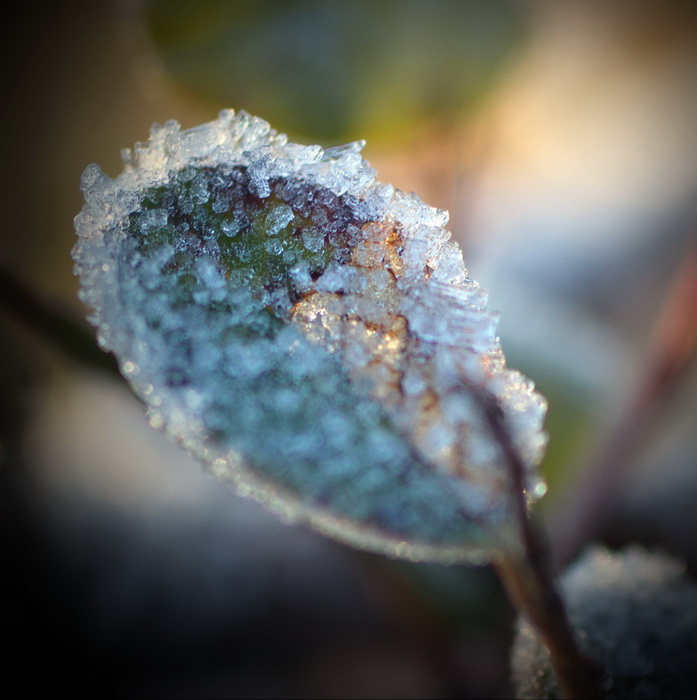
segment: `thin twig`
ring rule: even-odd
[[[502,447],[511,477],[522,543],[522,552],[510,553],[494,565],[509,596],[516,607],[528,620],[534,631],[549,652],[552,666],[555,672],[560,693],[564,698],[602,698],[600,686],[603,670],[581,651],[574,636],[563,599],[551,574],[548,556],[541,531],[534,525],[529,516],[525,488],[525,466],[512,440],[502,410],[493,396],[478,396],[489,426],[498,444]]]
[[[693,241],[681,263],[653,330],[651,348],[644,372],[620,419],[589,466],[579,471],[560,500],[553,528],[553,550],[557,567],[562,568],[575,558],[585,544],[595,538],[602,530],[608,519],[623,483],[638,454],[657,427],[668,403],[679,387],[683,378],[697,358],[697,242]]]
[[[19,321],[48,341],[66,355],[81,364],[101,371],[120,376],[117,364],[113,356],[100,350],[95,341],[94,333],[81,321],[43,299],[0,264],[0,307],[4,309]]]

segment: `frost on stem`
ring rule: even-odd
[[[448,214],[374,179],[376,174],[360,156],[361,142],[333,149],[293,144],[259,118],[224,110],[216,121],[182,132],[176,122],[154,127],[149,141],[124,152],[125,171],[111,180],[94,164],[85,170],[82,187],[87,202],[75,221],[79,239],[73,252],[82,285],[81,298],[91,309],[101,347],[113,351],[135,393],[146,403],[152,425],[164,428],[217,475],[291,519],[300,519],[345,542],[397,556],[442,561],[483,561],[518,547],[514,497],[505,460],[475,397],[495,396],[510,434],[527,467],[526,490],[532,500],[545,490],[535,470],[546,442],[542,427],[546,404],[528,379],[506,367],[496,334],[496,314],[487,308],[485,293],[467,276],[460,249],[444,228]]]

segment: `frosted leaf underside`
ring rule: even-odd
[[[175,437],[216,474],[290,518],[303,520],[341,540],[397,556],[442,561],[483,561],[516,544],[513,498],[507,466],[484,417],[478,396],[495,396],[513,440],[529,470],[526,479],[531,498],[544,490],[535,471],[546,441],[541,428],[546,406],[527,378],[507,368],[496,335],[496,315],[487,308],[485,295],[467,275],[460,250],[444,227],[448,214],[375,180],[373,170],[360,158],[360,143],[329,150],[292,144],[259,119],[227,110],[216,121],[182,133],[174,121],[153,129],[150,141],[124,153],[125,171],[113,181],[91,165],[82,176],[86,205],[75,220],[79,239],[74,251],[84,301],[91,307],[101,346],[114,352],[135,393],[147,404],[151,422]]]

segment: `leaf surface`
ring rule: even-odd
[[[86,203],[75,222],[79,238],[73,253],[82,283],[81,298],[92,308],[101,346],[114,352],[135,393],[147,404],[151,422],[171,434],[215,474],[289,518],[306,521],[326,533],[354,545],[413,559],[481,562],[517,546],[514,495],[503,453],[486,421],[480,397],[495,399],[515,446],[527,466],[526,487],[532,499],[544,490],[535,470],[546,441],[541,427],[547,405],[528,379],[506,367],[496,333],[496,318],[479,286],[467,276],[460,250],[445,229],[448,214],[375,180],[374,172],[360,156],[361,142],[330,150],[290,143],[260,119],[225,110],[216,121],[182,133],[175,122],[154,127],[149,141],[124,154],[125,171],[113,180],[91,165],[82,177]]]

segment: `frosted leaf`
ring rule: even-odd
[[[174,121],[153,129],[150,140],[125,153],[125,171],[113,180],[91,165],[82,180],[86,203],[75,222],[79,239],[73,253],[82,283],[81,298],[93,309],[101,346],[114,352],[134,391],[148,407],[151,422],[176,438],[215,474],[289,518],[304,521],[347,543],[412,559],[482,562],[518,546],[512,478],[477,396],[496,397],[513,443],[527,466],[525,481],[529,493],[542,493],[536,469],[546,442],[542,427],[546,406],[530,381],[506,367],[496,333],[497,314],[487,308],[485,293],[467,275],[460,251],[445,228],[447,213],[375,180],[375,173],[360,157],[361,142],[328,150],[292,144],[261,119],[227,110],[216,121],[182,132]]]

